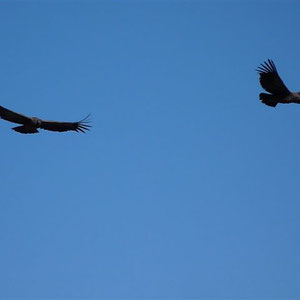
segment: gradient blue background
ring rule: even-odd
[[[233,299],[300,298],[300,105],[279,105],[274,109],[261,104],[257,97],[261,90],[255,68],[267,58],[274,59],[281,76],[291,90],[300,90],[300,4],[296,1],[214,1],[18,1],[0,1],[0,53],[1,105],[22,113],[47,119],[76,121],[91,113],[93,129],[87,134],[45,132],[33,135],[21,135],[11,130],[14,125],[1,120],[0,217],[0,297],[6,298],[183,298],[220,298]]]

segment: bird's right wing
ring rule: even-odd
[[[86,131],[90,130],[91,126],[89,125],[90,121],[89,118],[89,114],[87,117],[79,121],[75,122],[65,122],[51,121],[41,120],[40,128],[51,131],[62,132],[69,131],[73,131],[85,133]]]
[[[268,92],[277,95],[285,96],[291,93],[287,87],[285,85],[281,79],[278,73],[275,65],[273,61],[269,59],[265,62],[261,66],[257,68],[258,74],[259,72],[260,77],[259,79],[262,87]]]
[[[0,107],[0,118],[1,118],[8,121],[19,124],[25,124],[30,122],[31,120],[32,119],[26,116],[12,111],[5,108],[1,106]]]

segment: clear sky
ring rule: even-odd
[[[255,68],[267,58],[272,58],[290,90],[300,90],[300,2],[293,1],[0,1],[0,99],[0,105],[25,114],[46,119],[76,121],[91,113],[93,129],[86,134],[42,132],[32,135],[22,135],[10,130],[15,125],[0,119],[1,151],[0,188],[0,298],[56,298],[189,299],[242,299],[300,298],[300,105],[279,105],[274,109],[259,103],[258,94],[262,91]]]

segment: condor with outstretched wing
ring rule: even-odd
[[[89,115],[81,121],[75,122],[66,122],[48,121],[44,120],[34,117],[28,117],[24,115],[17,113],[0,106],[0,118],[10,122],[16,123],[22,125],[11,129],[23,134],[36,133],[40,132],[37,129],[39,128],[52,131],[61,132],[69,131],[84,132],[91,128],[89,119]]]
[[[260,93],[259,98],[263,103],[269,106],[274,107],[279,103],[300,103],[300,92],[291,92],[286,86],[280,77],[274,63],[271,59],[269,59],[266,61],[257,68],[257,72],[258,72],[260,76],[259,80],[261,85],[268,93]]]

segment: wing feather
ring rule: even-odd
[[[0,118],[4,119],[4,120],[19,124],[26,124],[31,123],[31,118],[26,116],[12,111],[5,108],[1,106],[0,107]]]
[[[266,61],[257,68],[257,72],[258,72],[260,76],[259,80],[261,85],[266,91],[275,95],[283,96],[287,96],[291,93],[282,80],[279,75],[277,71],[277,69],[274,63],[271,59],[269,59]]]

